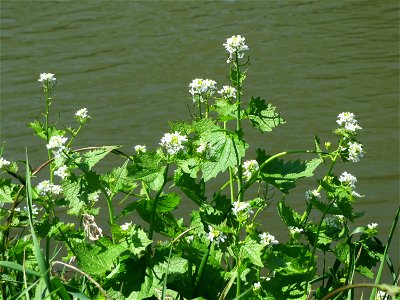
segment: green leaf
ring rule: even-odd
[[[201,206],[202,204],[206,202],[206,197],[205,197],[203,188],[201,184],[196,183],[196,180],[190,176],[190,175],[179,170],[177,170],[174,174],[174,182],[177,187],[181,189],[187,197],[194,201],[197,205]]]
[[[10,268],[17,271],[24,272],[31,275],[38,277],[42,276],[41,275],[40,273],[25,267],[25,268],[21,265],[15,262],[7,261],[0,261],[0,266],[7,268]]]
[[[288,206],[286,204],[283,200],[278,203],[278,212],[283,222],[288,226],[294,226],[298,227],[301,222],[301,217],[298,213]]]
[[[94,165],[95,165],[101,160],[108,154],[112,151],[120,147],[118,146],[104,146],[104,147],[84,153],[81,157],[81,159],[78,159],[76,163],[79,167],[81,169],[85,172],[87,172],[91,170]]]
[[[62,181],[62,187],[63,193],[67,201],[69,201],[69,208],[68,213],[74,215],[79,215],[84,205],[86,204],[84,200],[80,198],[80,193],[82,181],[82,177],[71,177],[67,180]]]
[[[271,184],[275,186],[279,189],[284,193],[288,193],[290,189],[294,188],[296,180],[306,177],[312,177],[314,171],[323,161],[319,158],[315,158],[310,161],[300,161],[300,160],[284,162],[284,161],[279,159],[275,159],[265,166],[263,168],[261,171],[261,178],[266,182]],[[260,165],[270,157],[265,154],[265,151],[258,149],[257,152],[257,160]]]
[[[229,135],[225,132],[221,131],[215,131],[202,134],[202,139],[210,145],[210,159],[202,163],[200,167],[203,173],[203,178],[205,182],[217,176],[220,172],[224,172],[228,167],[232,167],[237,165],[237,157],[240,158],[245,155],[245,150],[247,146],[244,142],[239,140],[236,135]]]
[[[222,100],[217,100],[213,107],[213,111],[214,109],[218,114],[218,120],[225,122],[232,120],[234,120],[237,116],[237,112],[238,104],[236,103],[231,104],[225,100],[220,99]],[[242,118],[245,114],[241,114]]]
[[[119,192],[122,191],[128,193],[134,189],[137,185],[129,176],[127,168],[128,162],[127,160],[123,165],[123,166],[113,169],[111,173],[106,175],[102,177],[103,180],[107,182],[107,186],[109,187],[112,194],[114,195]]]
[[[0,183],[0,204],[1,202],[6,203],[12,203],[14,202],[11,195],[12,193],[11,181],[10,179],[8,185],[5,180],[4,182],[3,179]]]
[[[241,251],[243,255],[243,257],[247,258],[254,264],[260,267],[264,267],[264,264],[262,263],[261,256],[264,245],[260,244],[260,242],[254,240],[248,237],[247,237],[244,243],[241,247]]]
[[[128,166],[127,168],[129,176],[133,179],[140,179],[144,181],[150,188],[156,191],[160,189],[164,182],[164,175],[165,167],[162,161],[162,157],[155,152],[146,152],[134,157],[135,160],[133,164]]]
[[[40,137],[41,138],[46,140],[47,138],[45,129],[44,124],[42,124],[38,119],[28,124],[28,127],[32,128],[34,132],[34,134]]]
[[[173,210],[177,207],[181,200],[179,195],[175,193],[168,193],[170,194],[166,194],[160,195],[157,205],[156,210],[158,212],[168,212]]]
[[[85,243],[75,243],[74,251],[77,255],[78,259],[78,264],[83,271],[91,275],[104,275],[107,271],[111,271],[114,265],[117,261],[122,252],[128,250],[127,243],[119,243],[114,245],[107,237],[103,237],[98,240],[93,245]]]
[[[266,104],[264,99],[262,99],[259,97],[255,98],[251,97],[249,107],[247,110],[247,115],[253,127],[258,128],[262,132],[268,132],[279,125],[286,122],[281,118],[279,113],[275,112],[276,107],[275,107],[270,104]]]
[[[143,252],[145,251],[147,246],[151,244],[152,242],[149,238],[148,240],[147,234],[141,229],[137,227],[131,227],[129,233],[128,244],[130,247],[131,252],[138,256]]]

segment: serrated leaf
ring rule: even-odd
[[[152,190],[158,191],[161,187],[164,182],[164,177],[165,167],[162,163],[162,158],[155,152],[145,152],[140,155],[135,157],[135,160],[133,164],[128,166],[127,168],[129,176],[133,179],[140,179],[144,181]]]
[[[131,252],[135,254],[136,255],[140,256],[141,253],[145,251],[147,246],[153,242],[148,238],[146,233],[141,229],[137,227],[133,227],[129,229],[128,238],[128,244],[130,247]]]
[[[251,97],[249,107],[247,110],[247,115],[253,127],[258,128],[262,132],[266,132],[270,131],[277,126],[286,123],[280,116],[280,114],[275,111],[276,107],[275,107],[270,104],[266,104],[264,99],[262,99],[259,97],[255,98]]]
[[[170,193],[166,194],[160,195],[157,205],[156,210],[158,212],[168,212],[173,210],[177,207],[181,200],[179,195],[175,193]]]
[[[217,100],[213,107],[213,111],[214,109],[218,114],[218,120],[225,122],[235,119],[237,116],[237,112],[238,104],[236,103],[231,104],[225,100]],[[245,114],[241,114],[242,118]]]
[[[12,188],[11,187],[7,185],[4,185],[0,187],[0,203],[12,203],[14,202],[11,196],[12,190]]]
[[[120,146],[104,146],[104,147],[84,153],[81,157],[81,159],[77,160],[77,164],[83,171],[87,172],[91,170],[94,165],[95,165],[101,160],[108,154],[112,151],[118,148]]]
[[[217,176],[220,172],[224,172],[228,167],[234,167],[237,163],[237,159],[236,154],[239,158],[244,157],[245,153],[246,146],[244,142],[240,141],[237,137],[228,134],[222,131],[212,131],[214,132],[209,132],[202,135],[203,140],[210,145],[210,159],[202,163],[200,167],[203,173],[203,178],[205,182]]]
[[[241,251],[243,255],[243,257],[247,258],[254,264],[260,267],[264,267],[264,264],[262,263],[261,256],[264,245],[261,244],[257,241],[253,240],[250,238],[246,238],[246,239],[244,243],[241,247]]]
[[[283,200],[278,203],[278,212],[283,222],[288,226],[294,226],[298,227],[301,222],[301,217],[298,213],[288,206],[286,204]]]
[[[127,244],[125,243],[112,244],[112,242],[107,238],[103,237],[96,241],[94,245],[88,244],[75,244],[74,251],[77,254],[79,267],[85,272],[91,275],[102,275],[106,273],[104,272],[110,271],[121,254],[123,252],[127,250]]]
[[[39,136],[41,138],[46,140],[47,138],[45,129],[44,124],[42,124],[39,120],[35,120],[35,121],[29,123],[28,126],[29,127],[33,129],[35,135]]]
[[[206,200],[203,189],[200,184],[196,183],[196,180],[189,175],[189,174],[181,172],[182,171],[177,171],[174,175],[174,181],[175,185],[183,191],[185,195],[195,202],[197,205],[201,206]]]
[[[290,189],[294,188],[296,180],[305,177],[312,177],[315,169],[323,162],[320,158],[315,158],[310,161],[302,161],[298,160],[285,162],[285,161],[279,159],[275,159],[265,166],[263,168],[260,173],[262,179],[266,182],[271,184],[275,186],[279,189],[284,193],[288,193]],[[260,165],[271,156],[267,156],[263,150],[257,149],[257,160]]]
[[[82,180],[81,177],[71,177],[67,180],[62,181],[62,189],[66,200],[69,201],[69,208],[68,213],[71,214],[75,215],[79,215],[83,206],[85,205],[85,201],[79,197],[80,193]]]

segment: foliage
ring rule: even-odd
[[[377,224],[355,227],[354,223],[363,213],[353,211],[353,204],[361,195],[355,191],[356,177],[346,172],[336,176],[333,169],[337,163],[358,162],[365,155],[361,144],[357,142],[357,131],[361,129],[352,113],[346,112],[339,114],[336,127],[337,145],[326,141],[324,151],[317,136],[311,142],[314,149],[289,151],[272,154],[260,149],[251,155],[242,123],[246,122],[263,135],[286,123],[276,107],[259,97],[252,97],[246,102],[242,97],[249,59],[243,59],[248,48],[241,36],[233,36],[224,45],[228,52],[230,86],[225,86],[217,93],[215,80],[195,79],[190,85],[194,108],[191,121],[170,122],[171,132],[164,135],[157,149],[149,150],[143,145],[136,145],[131,153],[124,153],[116,146],[73,148],[75,138],[90,119],[86,108],[78,110],[75,116],[77,127],[61,130],[50,122],[50,110],[56,78],[50,73],[42,73],[39,80],[44,96],[45,108],[43,121],[38,118],[28,125],[38,137],[45,141],[48,160],[36,169],[31,169],[27,156],[25,162],[10,162],[3,158],[3,148],[0,149],[0,192],[1,250],[0,273],[1,293],[4,299],[203,299],[327,299],[334,294],[339,299],[353,299],[354,277],[357,273],[373,281],[371,299],[375,298],[377,288],[394,297],[400,293],[394,285],[398,279],[393,263],[387,254],[394,228],[386,245],[377,238]],[[316,189],[305,191],[306,210],[298,213],[284,198],[305,177],[315,178]],[[278,214],[288,230],[288,241],[279,243],[271,232],[262,232],[268,225],[261,211],[271,210],[275,201]],[[99,171],[97,164],[111,155],[117,155],[123,162],[111,170]],[[381,285],[379,281],[385,260],[393,276],[393,285]],[[190,201],[198,207],[182,219],[176,219],[176,210]],[[227,180],[219,189],[209,190],[213,179],[217,184]],[[308,160],[287,158],[297,154],[310,155]],[[328,169],[322,178],[316,178],[315,171],[324,168]],[[332,267],[322,266],[318,259],[334,261]],[[108,218],[107,224],[97,225],[96,217]],[[100,209],[100,202],[106,203],[107,211]],[[46,179],[33,186],[39,176]],[[373,268],[381,263],[378,274]],[[399,211],[393,224],[395,229]]]

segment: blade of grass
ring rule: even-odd
[[[0,266],[13,269],[17,271],[23,272],[24,271],[28,274],[38,277],[42,276],[41,275],[40,273],[33,270],[25,267],[25,269],[24,270],[23,266],[15,262],[7,261],[0,261]]]
[[[26,149],[26,192],[27,204],[29,215],[29,221],[31,232],[32,239],[33,243],[33,248],[35,257],[38,263],[38,265],[41,275],[45,282],[49,292],[53,291],[52,290],[51,282],[50,280],[49,269],[46,264],[45,259],[41,250],[40,245],[35,233],[33,225],[32,202],[32,198],[31,177],[29,165],[27,147]]]
[[[393,222],[392,227],[390,231],[388,241],[385,247],[384,253],[380,263],[380,265],[375,281],[375,285],[379,285],[383,271],[383,269],[386,259],[387,253],[391,243],[397,224],[399,218],[400,212],[400,206],[399,206]],[[370,296],[370,300],[374,300],[376,298],[377,290],[378,289],[374,288],[373,289]]]

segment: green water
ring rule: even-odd
[[[43,106],[37,81],[39,73],[48,72],[55,73],[58,80],[52,110],[61,112],[61,120],[68,125],[72,122],[74,111],[86,106],[93,118],[76,141],[76,145],[85,146],[122,144],[128,153],[135,144],[145,144],[150,148],[157,145],[164,132],[168,131],[167,120],[189,119],[187,104],[191,103],[188,86],[193,78],[213,78],[220,86],[227,83],[225,76],[227,71],[226,56],[222,43],[231,35],[240,34],[246,37],[251,62],[243,100],[255,95],[264,97],[281,111],[288,123],[269,134],[249,133],[246,137],[249,143],[265,148],[272,153],[286,150],[312,147],[314,133],[319,135],[323,141],[336,139],[330,132],[335,127],[336,115],[343,111],[353,111],[363,129],[360,138],[367,152],[366,157],[359,164],[341,165],[336,171],[348,170],[358,178],[357,190],[366,196],[357,202],[356,209],[366,211],[366,216],[361,219],[361,225],[377,221],[382,237],[385,241],[399,201],[399,7],[397,1],[237,1],[213,2],[185,1],[140,2],[126,1],[44,2],[36,1],[1,1],[1,140],[7,140],[5,158],[10,159],[23,159],[26,144],[33,162],[38,164],[47,157],[43,142],[33,137],[24,124],[35,117]],[[266,214],[266,226],[278,236],[288,235],[279,225],[274,210]],[[289,204],[300,208],[305,190],[316,185],[309,181],[305,186],[287,199]],[[248,159],[254,157],[253,147],[247,154]],[[393,245],[398,248],[398,235]]]

